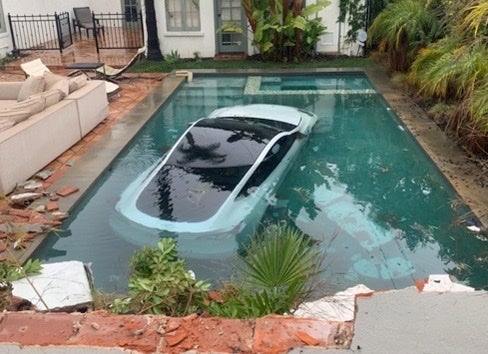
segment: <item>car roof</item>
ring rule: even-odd
[[[249,105],[241,105],[221,108],[214,111],[209,115],[209,118],[226,117],[239,117],[256,118],[273,120],[283,122],[296,126],[300,125],[301,117],[306,112],[294,107],[280,105],[266,104],[251,104]]]

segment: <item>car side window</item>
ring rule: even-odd
[[[257,187],[266,180],[266,179],[274,170],[279,164],[290,148],[296,138],[296,134],[290,136],[288,135],[280,138],[268,152],[266,156],[259,166],[256,169],[253,174],[249,179],[244,187],[240,192],[238,197],[245,196],[249,195],[253,189]]]

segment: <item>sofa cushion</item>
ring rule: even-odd
[[[44,90],[45,82],[44,77],[42,76],[29,76],[23,83],[17,97],[17,101],[20,102],[26,99],[30,96],[41,92]]]
[[[32,115],[42,111],[45,107],[46,98],[41,96],[39,97],[29,98],[21,102],[16,103],[7,108],[0,110],[0,120],[7,119],[14,122],[16,124],[26,119]]]
[[[29,99],[34,99],[40,97],[44,98],[45,100],[45,104],[44,109],[53,105],[58,102],[59,102],[66,96],[64,92],[62,90],[54,88],[47,91],[42,92],[38,94],[30,96]]]
[[[4,131],[8,129],[14,125],[15,123],[15,122],[9,119],[1,119],[0,117],[0,132]]]
[[[65,96],[69,94],[69,81],[67,77],[60,75],[55,74],[51,72],[44,72],[43,76],[45,81],[45,85],[44,90],[47,91],[54,89],[58,89],[62,91],[65,95]]]
[[[69,93],[71,93],[86,85],[87,81],[87,77],[84,75],[79,75],[68,79],[69,83]]]
[[[16,99],[14,100],[0,100],[0,110],[2,110],[6,108],[8,108],[14,104],[18,102]]]

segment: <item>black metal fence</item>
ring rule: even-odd
[[[12,38],[14,54],[26,50],[59,50],[60,52],[72,44],[72,32],[70,24],[69,12],[63,12],[63,13],[51,15],[14,15],[8,14],[9,27]]]
[[[68,12],[64,12],[59,14],[49,15],[14,15],[8,14],[9,25],[12,38],[14,55],[21,51],[34,50],[58,50],[61,52],[73,43],[73,34],[74,28],[71,27],[70,17]],[[144,39],[142,17],[141,13],[130,12],[126,13],[102,13],[98,14],[92,13],[94,31],[95,45],[98,53],[100,49],[134,49],[142,47],[144,43]]]
[[[92,14],[94,26],[98,26],[101,30],[95,32],[95,37],[97,52],[101,49],[134,49],[142,47],[144,43],[144,39],[142,17],[142,13],[128,13],[123,14],[121,13],[108,13]]]

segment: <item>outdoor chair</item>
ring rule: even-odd
[[[26,76],[26,77],[31,76],[41,76],[46,72],[50,72],[49,68],[44,64],[40,58],[34,60],[20,64],[20,66]]]
[[[38,58],[31,61],[20,64],[21,68],[23,71],[26,77],[33,76],[43,76],[45,72],[51,72],[51,70],[44,64],[40,58]],[[119,92],[120,90],[120,86],[112,82],[105,80],[105,86],[106,92],[109,97]],[[68,74],[68,76],[73,76],[77,75],[81,73],[78,69]]]
[[[96,70],[98,75],[106,80],[112,81],[116,81],[123,78],[123,74],[132,66],[140,60],[145,56],[146,47],[140,47],[136,53],[126,65],[121,68],[115,68],[109,65],[104,64],[104,65]]]
[[[81,37],[81,29],[85,29],[88,37],[90,29],[95,36],[95,30],[98,34],[98,32],[104,32],[104,27],[100,25],[99,21],[97,20],[94,22],[92,15],[92,12],[89,7],[74,7],[73,10],[74,14],[73,25],[75,32],[77,27]]]

